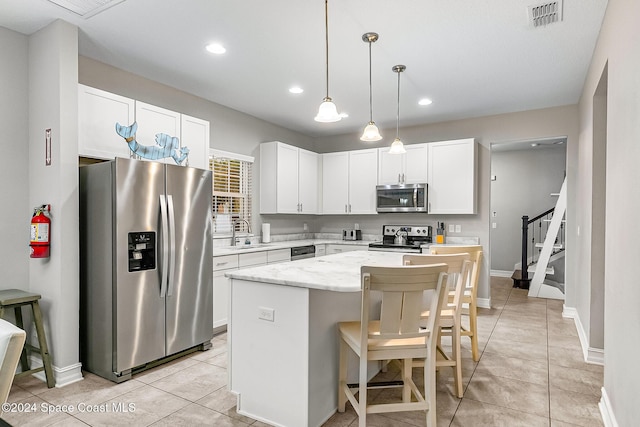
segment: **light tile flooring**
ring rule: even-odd
[[[603,367],[584,363],[573,320],[561,318],[562,305],[560,301],[528,298],[525,290],[511,288],[511,279],[492,277],[492,309],[480,309],[479,322],[480,361],[476,363],[471,359],[469,340],[463,337],[463,378],[466,390],[462,399],[454,398],[451,371],[445,368],[438,374],[437,395],[438,426],[555,426],[603,426],[597,406],[603,379]],[[212,350],[192,354],[152,370],[135,375],[133,379],[119,385],[85,372],[85,379],[62,388],[48,389],[44,383],[33,377],[16,379],[7,401],[20,404],[25,412],[4,414],[4,420],[15,426],[91,426],[114,425],[141,426],[265,426],[265,424],[236,414],[234,396],[226,390],[226,334],[214,337]],[[407,427],[424,425],[424,416],[420,411],[394,414],[369,415],[367,423],[371,426]],[[350,407],[344,414],[336,413],[324,427],[357,426],[356,415]],[[382,401],[395,392],[379,391],[370,395],[373,400]],[[392,378],[399,373],[391,368],[384,377]],[[415,372],[416,382],[420,381],[420,372]]]

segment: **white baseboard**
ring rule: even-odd
[[[592,364],[600,365],[604,366],[604,350],[602,349],[590,347],[588,339],[577,311],[575,308],[567,307],[566,304],[563,308],[562,316],[566,318],[570,318],[574,319],[580,342],[585,362]]]
[[[601,389],[601,399],[598,404],[605,427],[617,427],[619,426],[616,420],[606,389],[603,386]]]
[[[82,363],[77,363],[72,365],[64,367],[58,367],[54,365],[52,367],[54,374],[56,388],[61,387],[83,380],[82,371]],[[41,358],[35,354],[29,356],[30,362],[32,368],[37,368],[43,366]],[[46,382],[46,375],[44,371],[39,372],[32,375],[44,382]]]
[[[494,269],[490,270],[490,274],[491,276],[502,277],[509,277],[509,278],[513,275],[513,271],[501,270],[492,270]]]
[[[491,299],[489,298],[477,298],[476,302],[478,307],[483,308],[490,309],[491,307]]]

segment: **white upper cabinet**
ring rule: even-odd
[[[78,89],[78,102],[79,108],[78,121],[79,131],[78,135],[79,155],[92,158],[111,159],[118,157],[135,157],[130,148],[139,149],[138,154],[147,153],[147,157],[139,156],[139,158],[173,164],[178,164],[174,159],[180,160],[180,165],[208,169],[208,155],[210,126],[209,122],[159,107],[79,84]],[[124,127],[132,126],[135,121],[138,126],[134,134],[135,138],[128,142],[116,132],[116,122]],[[156,141],[157,134],[164,134],[170,137]],[[170,147],[171,153],[163,153],[163,147]],[[183,149],[188,147],[188,154],[183,160]],[[173,156],[162,157],[168,154]]]
[[[308,214],[316,214],[318,210],[318,167],[319,155],[310,151],[276,141],[260,144],[260,213],[265,214],[279,213]]]
[[[181,114],[173,111],[138,101],[136,101],[136,121],[137,125],[136,140],[138,144],[143,146],[152,147],[156,145],[156,135],[163,134],[180,139],[181,135],[180,131],[181,127]],[[142,160],[152,160],[170,164],[177,164],[172,157],[167,157],[155,159],[146,158],[141,156]],[[180,147],[180,141],[178,141],[178,147]]]
[[[344,152],[322,154],[322,213],[327,214],[376,214],[376,193],[378,154],[377,148]]]
[[[188,166],[203,169],[209,169],[209,163],[208,159],[210,131],[210,123],[208,121],[181,114],[181,147],[185,147],[189,148],[188,162]]]
[[[349,202],[349,189],[348,185],[349,177],[349,152],[338,152],[334,153],[328,153],[322,154],[322,214],[347,214]]]
[[[428,158],[429,162],[428,171],[428,198],[430,214],[477,214],[477,191],[476,186],[477,164],[477,144],[473,138],[431,143],[427,144],[429,149]]]
[[[131,125],[135,119],[135,100],[79,84],[78,89],[78,151],[80,156],[104,159],[112,159],[116,157],[129,157],[129,148],[125,140],[116,133],[116,123],[125,126]]]
[[[379,156],[378,161],[378,184],[382,185],[426,183],[428,178],[427,173],[427,169],[428,149],[427,144],[414,144],[410,145],[405,145],[406,153],[402,154],[389,154],[390,147],[379,148],[378,151]]]

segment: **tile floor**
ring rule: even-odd
[[[476,363],[471,359],[469,339],[463,337],[463,370],[465,393],[462,399],[454,398],[451,371],[445,368],[438,374],[437,409],[439,426],[548,426],[552,427],[579,426],[603,426],[597,405],[603,380],[603,368],[583,361],[576,330],[572,320],[561,318],[562,305],[560,301],[528,298],[525,290],[511,288],[511,279],[492,277],[491,284],[493,309],[480,309],[479,322],[480,361]],[[61,388],[47,389],[44,383],[33,377],[16,379],[8,401],[23,404],[23,408],[35,408],[35,412],[5,413],[3,419],[14,426],[96,426],[109,425],[146,426],[263,426],[267,424],[236,414],[234,396],[226,390],[226,334],[214,337],[212,349],[206,352],[197,352],[152,370],[135,375],[132,380],[117,384],[85,372],[85,380]],[[369,415],[367,423],[371,426],[407,427],[424,425],[424,416],[420,411],[394,414]],[[345,413],[335,415],[323,426],[328,427],[358,426],[355,414],[350,407]],[[381,391],[370,393],[372,400],[382,401],[395,392]],[[399,373],[390,368],[385,377],[392,378]],[[73,405],[73,413],[63,405]],[[421,372],[415,372],[417,383]]]

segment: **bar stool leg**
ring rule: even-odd
[[[42,317],[38,301],[36,300],[31,303],[34,316],[34,319],[38,337],[40,351],[47,382],[48,389],[55,386],[55,380],[53,375],[51,359],[48,349],[45,333],[43,326]]]
[[[22,351],[20,358],[22,372],[26,372],[26,371],[30,370],[29,362],[28,361],[27,354],[26,345],[24,345]],[[19,307],[14,307],[16,326],[23,330],[26,330],[24,329],[21,306],[17,306]]]

